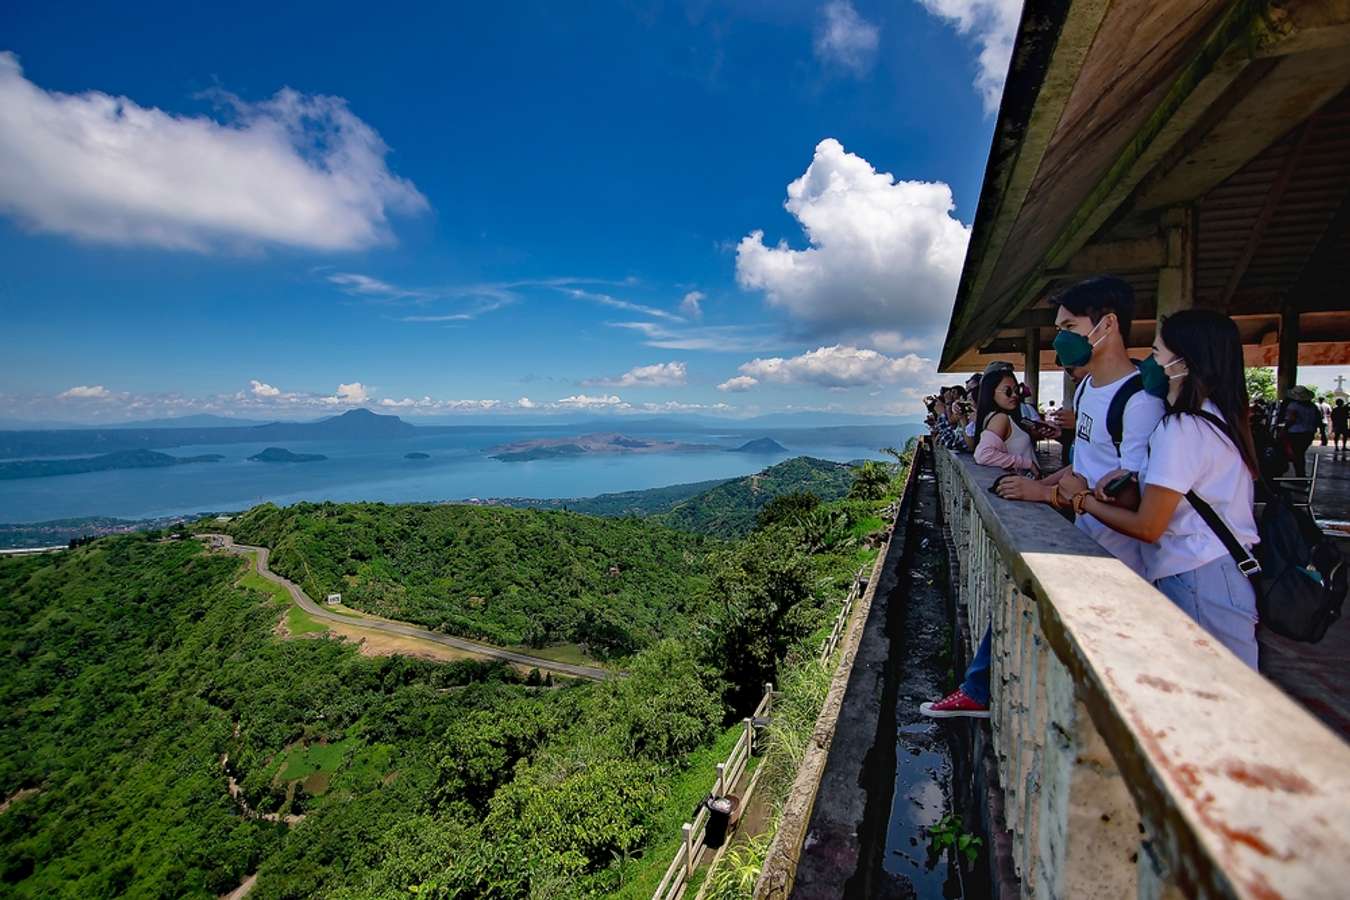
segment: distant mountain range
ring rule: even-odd
[[[117,469],[148,468],[157,468],[196,463],[217,462],[224,458],[217,453],[190,457],[179,457],[144,449],[117,451],[97,456],[72,459],[40,460],[28,460],[0,463],[0,480],[59,476]]]
[[[492,449],[492,458],[506,462],[529,461],[594,454],[630,454],[676,452],[703,452],[722,449],[712,445],[701,445],[667,441],[651,441],[610,432],[567,437],[530,440],[503,445]]]
[[[356,409],[328,419],[305,423],[279,422],[249,426],[170,427],[166,426],[0,432],[0,458],[56,456],[205,444],[246,443],[278,443],[291,441],[377,439],[412,437],[419,430],[396,416],[380,415],[365,409]]]

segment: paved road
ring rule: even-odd
[[[570,664],[533,656],[462,638],[434,632],[409,624],[374,618],[344,615],[333,612],[309,598],[298,585],[271,571],[268,565],[269,548],[236,544],[230,536],[219,534],[201,534],[201,538],[211,542],[225,551],[242,554],[255,553],[255,569],[260,576],[284,587],[295,603],[313,618],[427,641],[450,647],[485,658],[497,659],[554,673],[595,680],[603,680],[614,676],[614,672],[600,668]]]

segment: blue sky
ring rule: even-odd
[[[909,413],[929,385],[984,167],[1004,49],[1018,5],[994,0],[835,2],[403,5],[399,4],[233,4],[228,12],[189,4],[85,4],[77,17],[50,3],[8,2],[0,24],[0,184],[0,307],[5,319],[0,416],[91,420],[196,412],[299,416],[361,404],[410,415],[486,409],[525,414],[556,408],[685,409],[737,414],[808,408]]]

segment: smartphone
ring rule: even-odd
[[[1130,472],[1126,472],[1113,479],[1106,484],[1103,489],[1106,494],[1113,497],[1118,495],[1129,484],[1137,478],[1136,473]]]

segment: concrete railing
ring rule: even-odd
[[[1046,506],[1002,500],[988,490],[998,472],[938,448],[935,455],[943,512],[957,552],[952,567],[953,586],[968,611],[971,642],[978,642],[989,623],[993,629],[992,731],[1013,859],[1024,897],[1345,897],[1350,881],[1350,746],[1221,646],[1160,593]]]

